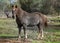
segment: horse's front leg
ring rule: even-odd
[[[20,40],[21,36],[21,27],[23,26],[19,25],[18,26],[18,37]]]
[[[24,24],[23,26],[24,32],[24,39],[27,39],[27,25]]]

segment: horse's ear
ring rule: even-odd
[[[19,6],[15,5],[15,9],[16,8]]]
[[[15,5],[10,6],[13,8],[14,6]]]

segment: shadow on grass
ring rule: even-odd
[[[2,39],[7,38],[18,38],[18,36],[0,36],[0,38],[4,38]]]

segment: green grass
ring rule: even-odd
[[[59,17],[55,17],[53,18],[49,18],[47,19],[51,21],[51,23],[49,24],[53,25],[60,26],[60,17],[58,18]]]
[[[53,18],[53,17],[48,19],[53,20],[60,20],[60,17],[55,17]]]
[[[44,29],[44,36],[43,40],[36,40],[38,34],[37,31],[39,30],[34,31],[36,30],[27,30],[28,34],[28,38],[32,39],[32,43],[60,43],[60,27],[50,26],[48,26],[48,27]],[[7,19],[5,18],[1,19],[0,17],[0,38],[11,38],[19,36],[18,35],[18,30],[17,25],[15,21],[15,19],[9,19],[11,18]],[[58,25],[56,26],[60,25],[60,21],[59,23],[55,22],[57,23],[53,23],[53,25]],[[23,37],[23,33],[22,31],[22,35]]]
[[[15,22],[15,20],[11,19],[0,19],[0,34],[6,34],[10,35],[8,34],[12,35],[16,35],[17,33],[17,29],[18,31],[17,26]]]

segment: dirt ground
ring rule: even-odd
[[[33,42],[29,40],[25,40],[21,39],[22,40],[18,39],[0,39],[0,43],[31,43]]]

